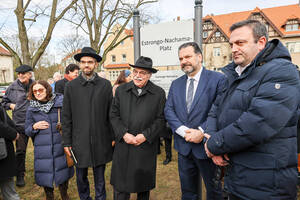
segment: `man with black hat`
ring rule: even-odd
[[[20,136],[18,140],[16,140],[16,152],[17,172],[17,176],[16,185],[20,187],[25,186],[25,182],[24,178],[25,172],[25,164],[26,150],[28,142],[28,138],[25,134],[24,126],[26,117],[26,112],[29,105],[27,98],[27,93],[32,82],[32,78],[31,80],[33,68],[27,65],[20,65],[16,70],[18,78],[9,86],[2,100],[2,104],[7,110],[12,109],[12,118],[16,125],[16,128]]]
[[[112,88],[111,83],[107,80],[99,77],[94,71],[102,59],[95,50],[89,47],[84,47],[81,52],[74,56],[75,60],[79,62],[81,73],[77,78],[69,82],[65,87],[62,114],[62,126],[63,134],[62,134],[64,149],[70,156],[72,151],[77,161],[76,168],[76,175],[78,192],[81,200],[91,200],[90,193],[89,182],[87,177],[88,171],[88,167],[92,167],[94,176],[95,188],[95,200],[105,200],[106,196],[104,174],[106,164],[112,160],[112,131],[109,120],[109,111],[112,99]]]
[[[156,169],[156,159],[159,133],[163,130],[165,123],[163,112],[166,99],[164,90],[150,81],[151,74],[158,71],[152,67],[152,59],[142,56],[137,60],[135,65],[131,65],[133,68],[133,81],[119,86],[116,90],[110,113],[110,117],[115,136],[115,148],[113,157],[111,177],[111,183],[114,188],[114,200],[129,200],[131,193],[137,193],[137,200],[148,200],[150,195],[150,190],[155,187]]]

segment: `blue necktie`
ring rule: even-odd
[[[194,80],[196,80],[192,78],[191,77],[190,82],[188,89],[187,98],[186,104],[187,102],[187,108],[189,114],[190,110],[193,100],[194,84]]]

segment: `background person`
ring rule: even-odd
[[[221,166],[226,166],[225,184],[229,194],[229,199],[247,200],[254,199],[258,200],[271,199],[297,199],[297,132],[298,110],[300,106],[300,81],[295,65],[291,63],[291,57],[286,47],[277,39],[268,42],[268,32],[265,25],[256,20],[246,20],[233,24],[230,28],[231,35],[229,41],[231,45],[233,62],[223,68],[223,72],[227,75],[229,84],[226,91],[211,109],[207,123],[207,133],[212,136],[207,140],[205,147],[207,154],[213,159],[215,163]]]
[[[16,126],[17,132],[20,133],[20,136],[16,142],[16,152],[17,174],[16,185],[20,187],[25,186],[25,182],[24,178],[25,174],[25,164],[26,150],[28,142],[28,137],[25,133],[25,128],[24,128],[27,109],[29,105],[29,101],[27,99],[27,94],[30,86],[33,81],[31,80],[33,68],[27,65],[22,65],[16,68],[17,76],[18,78],[8,87],[4,96],[1,103],[7,110],[12,109],[12,118]]]
[[[114,84],[113,89],[113,96],[115,96],[115,92],[118,86],[119,86],[124,83],[128,83],[128,82],[132,81],[132,74],[130,70],[126,69],[127,70],[122,70],[119,75],[117,79]]]
[[[65,85],[70,81],[78,77],[80,68],[79,67],[78,65],[74,64],[69,64],[66,68],[64,78],[56,82],[55,87],[55,93],[65,94],[64,93]]]
[[[58,120],[58,109],[62,109],[63,96],[61,95],[52,94],[52,87],[45,81],[41,80],[33,83],[29,89],[28,98],[30,101],[30,105],[28,108],[26,116],[25,131],[27,135],[34,138],[34,171],[36,184],[43,187],[46,195],[46,200],[54,200],[54,188],[53,184],[58,185],[61,197],[62,200],[70,200],[67,192],[68,188],[68,181],[74,174],[74,167],[68,168],[63,148],[61,142],[61,136],[56,127]]]
[[[13,177],[16,176],[16,164],[14,146],[12,142],[17,140],[19,136],[19,134],[18,134],[14,123],[7,114],[4,108],[0,104],[0,138],[4,138],[5,140],[6,147],[7,151],[7,157],[3,159],[0,160],[0,187],[1,193],[3,197],[3,200],[20,200],[19,196],[16,191],[15,189]]]

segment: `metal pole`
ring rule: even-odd
[[[194,6],[195,11],[194,16],[195,14],[194,25],[195,28],[194,33],[194,40],[199,46],[201,50],[203,49],[202,46],[202,35],[203,37],[202,30],[202,11],[203,7],[202,4],[202,0],[195,0],[195,8]],[[198,175],[198,200],[202,200],[202,178],[199,170]]]
[[[140,47],[140,18],[139,11],[136,9],[134,9],[133,14],[133,29],[134,45],[134,64],[138,58],[139,58],[141,53],[139,52],[141,52]]]
[[[202,51],[202,39],[203,35],[202,18],[202,10],[203,12],[202,0],[195,0],[195,22],[194,39],[197,44],[198,44]]]

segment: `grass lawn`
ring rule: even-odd
[[[165,158],[164,147],[161,147],[162,153],[158,155],[157,164],[157,175],[156,188],[151,191],[151,200],[179,200],[181,192],[180,191],[180,185],[177,164],[177,154],[173,149],[173,155],[172,162],[165,166],[162,163]],[[33,155],[33,146],[31,140],[30,140],[27,151],[26,162],[26,177],[25,175],[26,187],[22,188],[17,187],[17,191],[22,199],[27,200],[40,200],[45,199],[44,191],[42,187],[39,186],[34,183]],[[111,162],[107,166],[105,176],[106,176],[106,180],[107,200],[113,200],[112,187],[109,182],[110,180],[111,166]],[[70,180],[68,192],[72,200],[76,200],[80,198],[79,197],[77,191],[75,174],[74,177]],[[93,179],[92,172],[93,171],[89,170],[89,178],[91,186],[90,185],[91,190],[92,198],[94,198],[94,184]],[[55,188],[55,198],[56,200],[60,199],[58,188]],[[131,200],[136,199],[136,195],[131,195]]]

